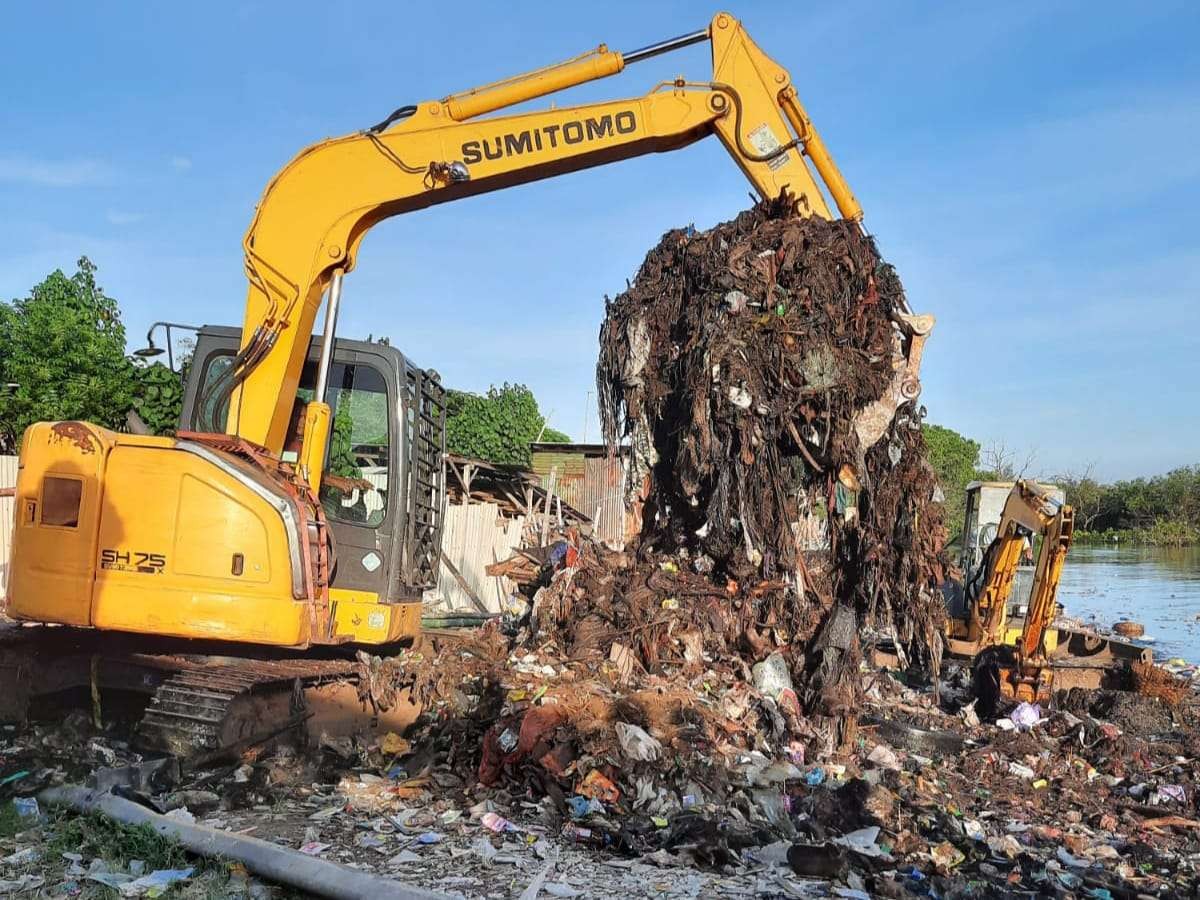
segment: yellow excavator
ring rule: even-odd
[[[13,619],[115,633],[303,650],[324,645],[390,645],[420,633],[420,594],[436,570],[441,512],[439,434],[444,410],[436,378],[399,358],[364,348],[345,359],[335,333],[344,280],[370,227],[391,216],[641,155],[672,151],[714,134],[763,200],[789,196],[798,214],[833,217],[822,184],[842,218],[860,220],[862,211],[805,111],[788,72],[763,53],[733,16],[720,12],[701,30],[625,53],[601,46],[570,60],[439,99],[401,107],[370,128],[305,148],[269,182],[242,243],[249,296],[236,348],[196,360],[186,390],[196,426],[168,437],[120,434],[83,422],[48,422],[31,425],[22,440],[7,612]],[[277,671],[264,662],[224,668],[165,663],[150,710],[161,709],[162,728],[207,729],[210,745],[246,737],[246,726],[225,727],[229,706],[248,691],[294,684],[311,653]],[[712,47],[712,74],[704,81],[666,81],[640,97],[491,117],[487,114],[614,74],[639,61],[705,41]],[[373,408],[373,431],[337,431],[343,415]],[[911,356],[925,337],[897,322],[898,357]],[[325,311],[322,337],[311,336],[322,304]]]
[[[946,618],[947,650],[951,655],[973,660],[974,689],[981,715],[992,716],[1001,700],[1049,703],[1053,691],[1075,687],[1094,688],[1119,684],[1118,670],[1126,663],[1151,661],[1152,651],[1117,640],[1105,639],[1093,633],[1053,625],[1059,614],[1058,590],[1066,557],[1073,537],[1074,511],[1046,487],[1030,480],[1019,480],[1011,485],[994,535],[980,564],[966,580],[964,613]],[[1019,565],[1036,544],[1037,550],[1031,590],[1023,620],[1014,620],[1009,609]],[[973,506],[979,502],[979,492],[968,500],[967,520],[969,533]]]
[[[1049,628],[1057,614],[1057,593],[1063,566],[1072,539],[1074,518],[1072,507],[1058,501],[1038,483],[1022,479],[1014,484],[1006,500],[995,537],[985,552],[983,563],[967,584],[967,616],[946,620],[950,649],[973,656],[990,650],[983,662],[994,672],[985,678],[997,681],[989,692],[1017,701],[1049,701],[1054,675],[1046,659],[1057,643],[1057,633]],[[1009,642],[1009,602],[1021,558],[1037,539],[1039,546],[1032,588],[1022,628]]]

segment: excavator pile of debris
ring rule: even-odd
[[[944,535],[920,428],[923,411],[916,406],[915,363],[931,320],[909,315],[900,280],[856,222],[792,216],[787,199],[758,206],[706,232],[673,230],[649,253],[630,288],[608,304],[597,370],[605,439],[632,444],[631,506],[642,511],[640,533],[616,566],[584,567],[595,576],[553,600],[553,620],[568,631],[575,650],[631,629],[643,665],[653,668],[671,638],[687,647],[687,621],[707,653],[739,656],[752,665],[780,651],[797,683],[805,711],[837,718],[844,730],[857,703],[862,630],[890,639],[908,661],[924,663],[935,675],[940,662]]]

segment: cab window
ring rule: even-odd
[[[210,355],[205,362],[205,367],[196,399],[192,425],[194,430],[218,432],[224,431],[228,412],[228,396],[225,391],[228,387],[226,383],[217,384],[232,366],[233,355],[230,351]]]
[[[327,401],[330,405],[333,421],[319,499],[328,517],[341,521],[377,528],[386,515],[389,468],[389,420],[386,382],[378,370],[368,365],[335,363],[331,366]],[[209,390],[229,368],[233,355],[217,354],[207,360],[198,397],[194,426],[201,430],[223,431],[228,411],[228,400],[222,390]],[[296,462],[302,435],[305,404],[312,400],[316,376],[316,362],[310,361],[304,368],[282,457],[285,462]]]
[[[377,369],[366,365],[334,363],[331,368],[327,401],[331,407],[332,425],[320,498],[327,515],[342,521],[377,527],[385,517],[389,483],[389,409],[386,383]]]

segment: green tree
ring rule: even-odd
[[[505,383],[501,388],[491,387],[485,396],[451,389],[447,395],[447,449],[452,453],[482,459],[499,464],[528,466],[530,462],[529,443],[542,435],[542,439],[566,442],[570,440],[566,434],[547,428],[543,431],[545,420],[530,389],[524,385]]]
[[[926,423],[922,429],[930,463],[935,472],[944,496],[944,520],[953,540],[961,533],[965,506],[965,489],[968,483],[976,477],[976,470],[979,462],[980,444],[946,427]]]
[[[556,429],[547,426],[542,431],[540,437],[540,442],[553,443],[571,443],[570,436]]]
[[[178,427],[183,401],[183,383],[180,376],[161,363],[155,363],[135,370],[136,392],[133,402],[133,408],[152,433],[158,435],[173,434]]]
[[[33,288],[28,296],[0,306],[0,439],[12,448],[30,423],[46,420],[87,420],[110,428],[120,427],[136,393],[134,367],[125,354],[125,333],[117,303],[95,281],[96,266],[83,256],[74,275],[69,277],[58,269]]]

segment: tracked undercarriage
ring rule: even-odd
[[[204,645],[198,642],[149,641],[132,636],[68,628],[8,626],[0,629],[0,721],[23,722],[42,699],[74,689],[89,689],[96,713],[117,693],[144,696],[148,700],[134,733],[134,743],[144,750],[170,753],[195,764],[228,755],[302,725],[309,716],[310,693],[330,683],[356,684],[358,667],[346,656],[320,659],[292,657],[280,653],[252,658],[244,655],[248,648]]]

